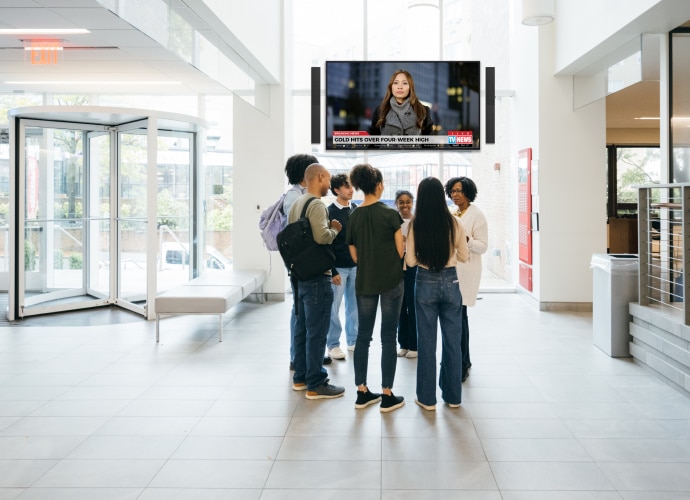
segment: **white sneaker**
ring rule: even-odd
[[[398,357],[405,357],[408,353],[409,351],[406,349],[400,349],[397,354]]]
[[[405,355],[405,357],[410,359],[413,358],[417,358],[418,356],[418,355],[417,351],[415,351],[409,350]]]
[[[419,406],[425,410],[430,411],[435,411],[436,409],[436,405],[426,405],[422,403],[418,400],[415,400],[415,403]]]
[[[347,347],[347,351],[354,352],[355,350],[355,344],[351,344],[353,345],[348,345]]]
[[[345,353],[343,352],[339,346],[337,346],[331,349],[328,349],[328,354],[331,358],[336,359],[345,359],[346,357]]]

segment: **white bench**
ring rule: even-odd
[[[223,315],[239,302],[261,288],[267,279],[267,272],[263,270],[232,270],[230,271],[208,272],[199,277],[164,292],[155,298],[156,328],[156,342],[159,342],[159,325],[161,317],[166,316],[193,314],[219,314],[219,341],[222,342],[223,326]]]

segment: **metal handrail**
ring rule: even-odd
[[[639,258],[639,303],[644,306],[657,305],[682,312],[684,325],[690,325],[690,308],[686,306],[689,284],[685,277],[685,269],[689,269],[690,247],[690,235],[685,227],[690,221],[690,183],[678,183],[676,184],[653,184],[638,186],[638,224]]]

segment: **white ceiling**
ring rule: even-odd
[[[153,40],[93,0],[0,0],[0,29],[49,28],[82,28],[90,30],[90,34],[41,36],[33,35],[0,35],[0,92],[109,93],[133,93],[178,95],[228,93],[227,89],[188,63],[183,61]],[[65,49],[58,53],[58,63],[54,65],[33,65],[24,47],[28,40],[59,38]],[[64,81],[75,82],[68,85],[42,84],[12,84],[7,82],[24,82],[37,80]],[[134,82],[165,82],[181,82],[164,85],[138,84]]]

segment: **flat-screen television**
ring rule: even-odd
[[[326,150],[379,149],[406,150],[435,149],[459,151],[480,149],[480,61],[421,61],[417,62],[379,61],[327,61],[325,65],[326,123]]]

